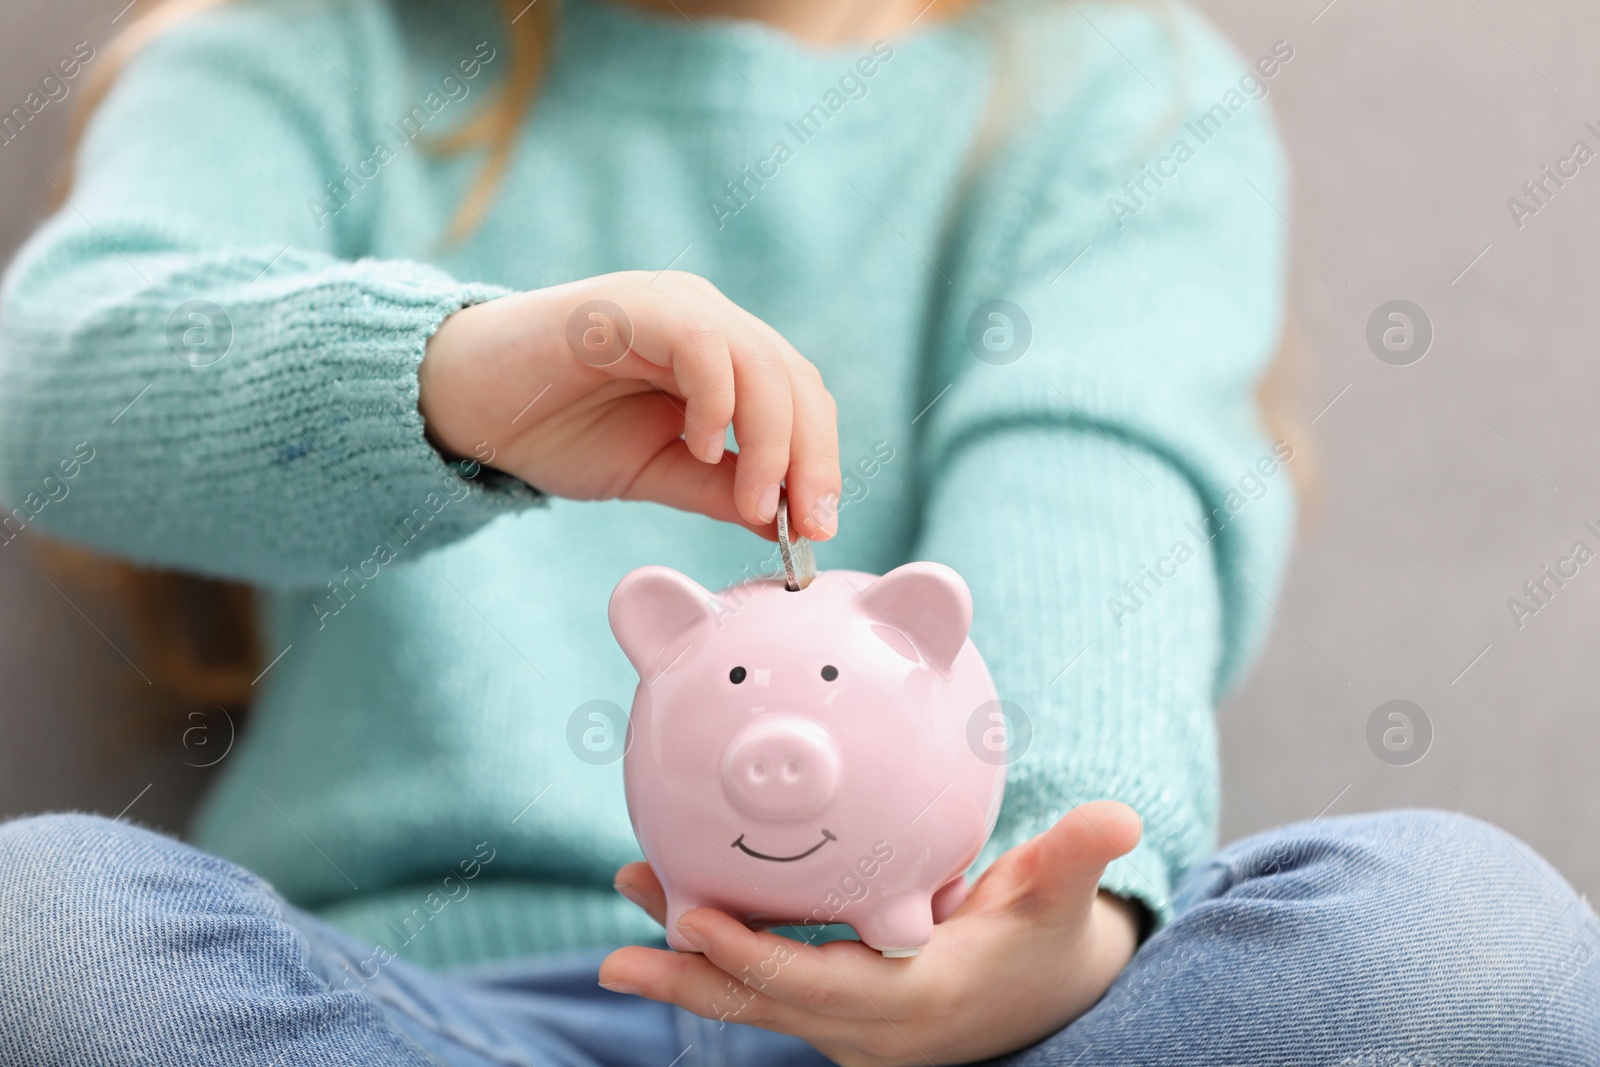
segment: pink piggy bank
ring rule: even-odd
[[[754,926],[848,923],[864,943],[888,956],[913,956],[966,897],[965,873],[993,829],[1004,792],[1005,760],[981,757],[968,732],[976,716],[992,747],[998,696],[986,666],[970,640],[971,598],[963,579],[947,566],[923,562],[904,565],[881,577],[850,571],[824,571],[804,590],[789,592],[781,579],[755,580],[712,594],[682,574],[657,565],[634,570],[619,583],[609,603],[610,627],[641,678],[633,704],[624,768],[627,803],[638,841],[667,894],[667,942],[676,949],[693,951],[676,929],[676,918],[698,906],[716,907]]]

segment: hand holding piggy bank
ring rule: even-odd
[[[676,929],[677,918],[696,907],[715,907],[754,926],[849,923],[864,943],[888,956],[913,956],[966,897],[965,873],[994,827],[1004,789],[1005,763],[980,758],[968,742],[968,723],[982,706],[998,707],[993,681],[968,635],[972,611],[969,590],[956,572],[936,563],[911,563],[880,577],[852,571],[826,571],[798,592],[773,579],[746,582],[714,595],[682,574],[663,567],[643,567],[622,579],[609,602],[610,627],[641,678],[633,705],[625,764],[625,791],[635,833],[667,897],[667,940],[674,949],[693,951]]]

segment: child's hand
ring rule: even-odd
[[[978,881],[957,913],[935,927],[932,941],[913,959],[887,959],[856,941],[810,946],[748,928],[718,910],[689,911],[678,926],[704,942],[704,956],[628,946],[610,955],[599,970],[602,985],[672,1003],[707,1018],[750,1024],[799,1036],[840,1065],[952,1064],[985,1059],[1031,1045],[1073,1021],[1099,999],[1131,957],[1138,941],[1135,906],[1097,890],[1105,864],[1135,847],[1141,831],[1138,815],[1118,801],[1096,801],[1069,812],[1054,827],[1002,856]],[[619,870],[618,885],[662,923],[666,909],[661,887],[647,864],[634,863]]]
[[[464,309],[449,317],[430,342],[419,370],[420,408],[432,441],[451,456],[473,459],[521,478],[546,493],[569,498],[650,500],[771,532],[781,483],[786,480],[791,514],[802,535],[818,541],[834,534],[840,485],[835,403],[815,368],[774,330],[695,275],[672,273],[625,272],[523,293]],[[724,456],[723,441],[731,421],[741,450]]]

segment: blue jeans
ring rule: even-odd
[[[292,1065],[501,1067],[505,1065],[813,1065],[826,1061],[795,1039],[604,991],[595,984],[601,952],[437,973],[394,959],[369,980],[371,949],[286,903],[250,872],[147,830],[86,815],[33,816],[0,825],[0,1063],[7,1065]],[[1332,818],[1271,831],[1228,847],[1185,879],[1178,895],[1179,917],[1148,940],[1099,1004],[1061,1033],[1001,1061],[1010,1067],[1081,1064],[1375,1067],[1557,1067],[1600,1064],[1600,932],[1594,915],[1548,864],[1498,829],[1460,815],[1412,811]]]

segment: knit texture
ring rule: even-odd
[[[1191,14],[1143,7],[995,0],[887,43],[815,49],[755,23],[658,17],[590,0],[563,5],[549,74],[499,193],[464,242],[441,239],[483,159],[434,153],[423,142],[471,118],[510,63],[488,2],[240,0],[170,31],[133,60],[89,126],[69,203],[32,238],[9,272],[0,309],[0,485],[6,542],[23,527],[138,561],[245,580],[263,588],[267,670],[249,730],[228,758],[191,836],[365,939],[431,966],[653,938],[656,927],[610,888],[616,867],[639,856],[623,803],[620,762],[578,758],[569,725],[591,701],[628,707],[636,679],[605,624],[610,588],[634,566],[664,563],[715,589],[770,566],[771,547],[740,529],[652,505],[549,500],[511,478],[449,465],[428,445],[418,413],[416,367],[440,321],[472,302],[616,270],[673,268],[699,273],[782,332],[820,368],[838,401],[845,491],[838,539],[819,548],[820,565],[882,572],[913,558],[949,563],[972,587],[975,640],[1026,729],[996,832],[974,872],[1092,797],[1124,799],[1144,816],[1145,840],[1104,881],[1167,918],[1173,880],[1214,846],[1218,793],[1213,707],[1256,648],[1282,568],[1293,493],[1251,395],[1281,330],[1286,183],[1266,104],[1237,92],[1248,65]],[[83,441],[95,450],[57,501],[46,479]],[[471,895],[434,906],[469,861]],[[1184,123],[1205,114],[1215,132],[1203,140]]]

